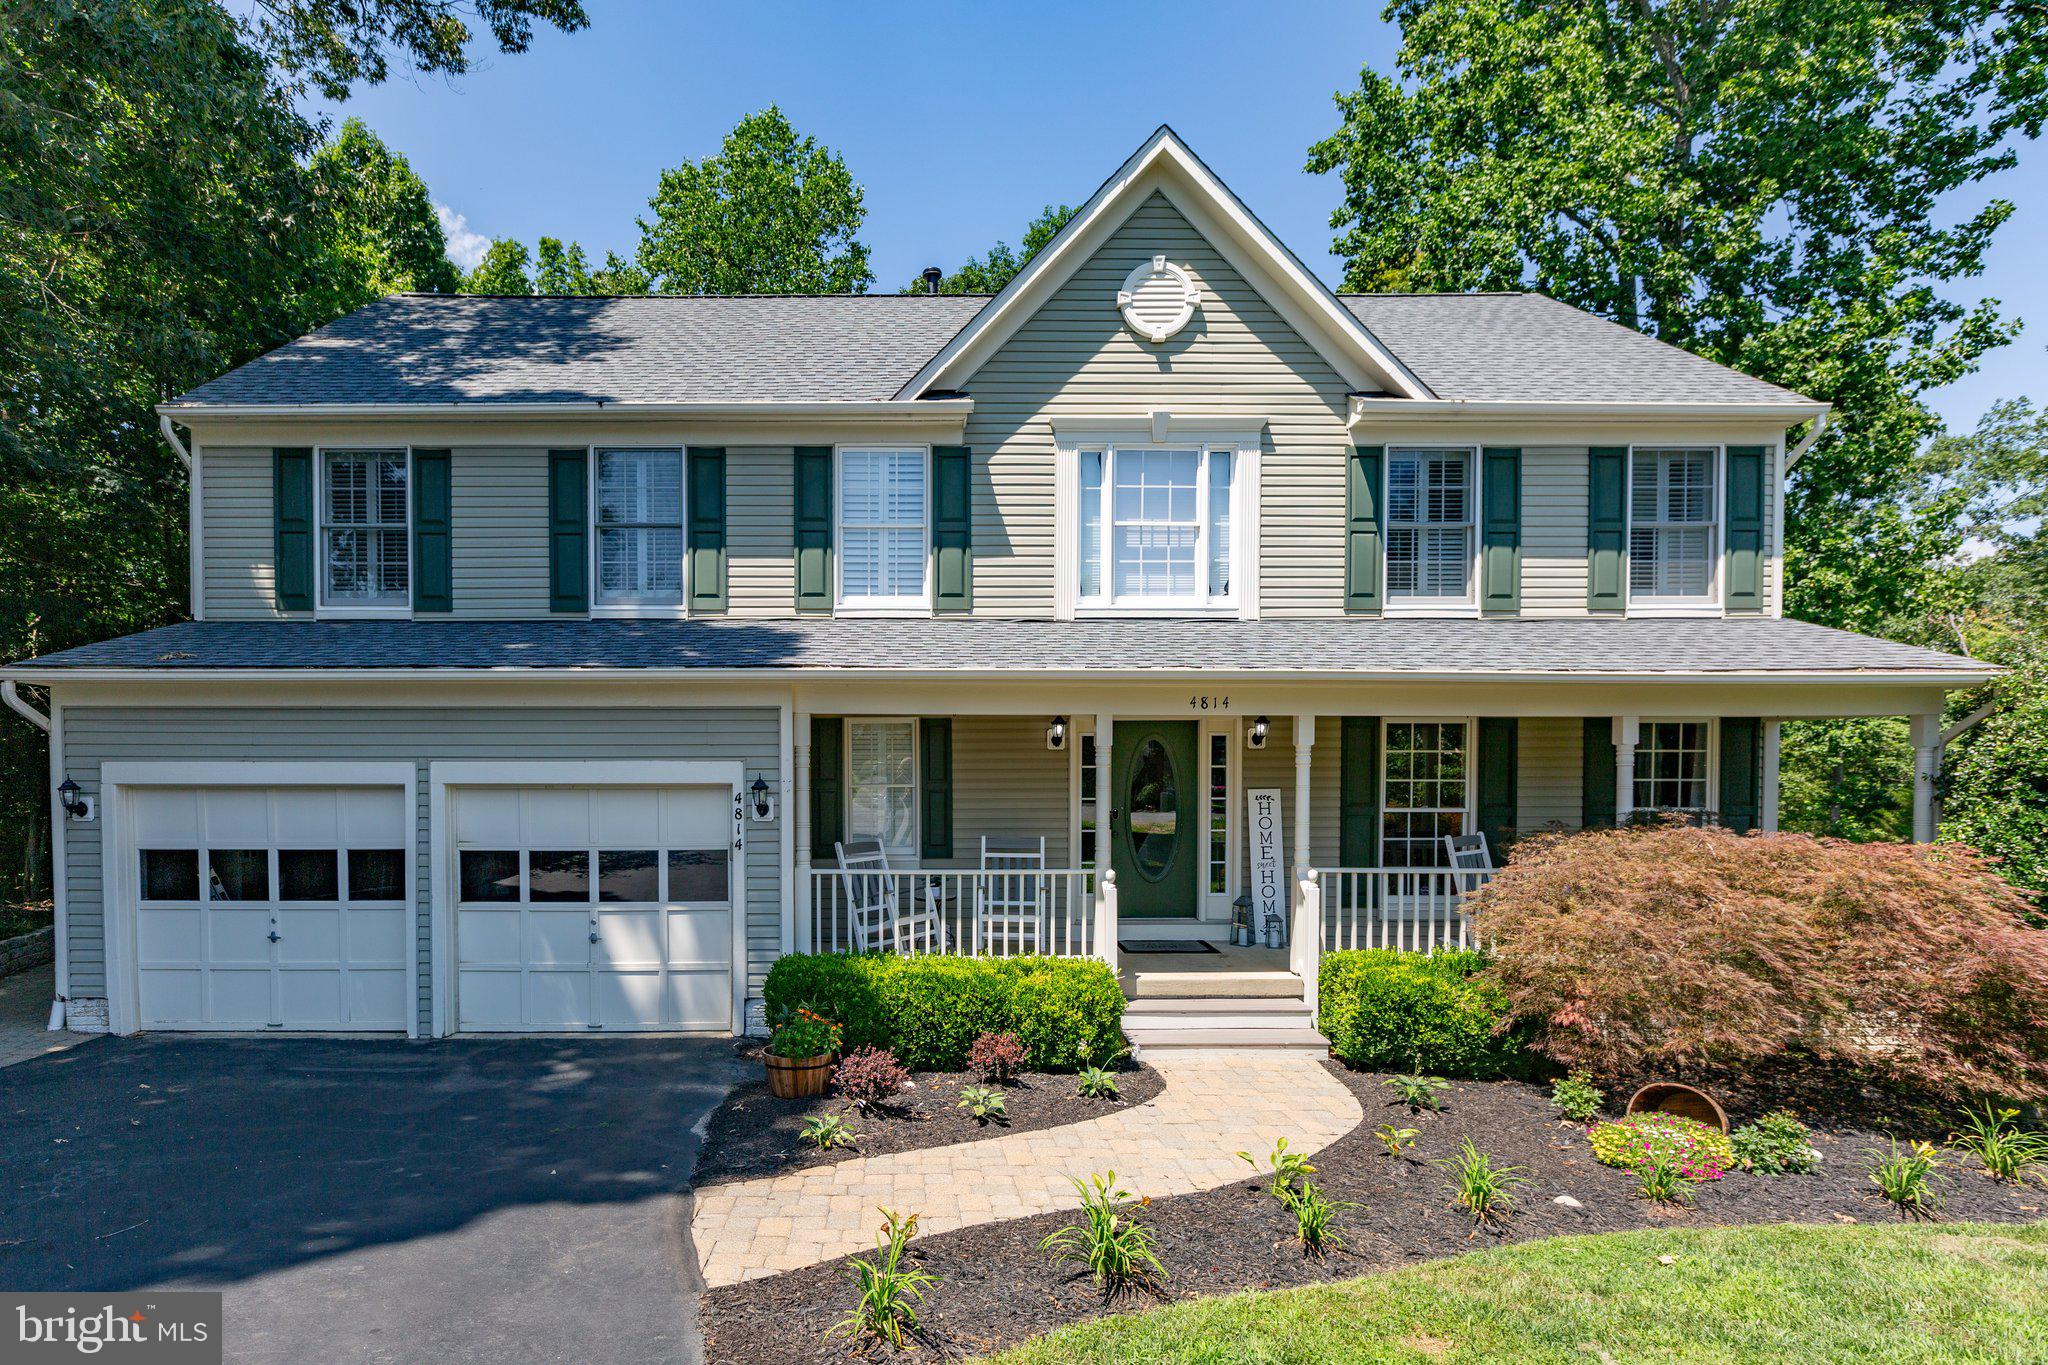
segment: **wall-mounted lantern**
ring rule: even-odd
[[[774,797],[771,789],[764,779],[757,776],[749,789],[750,802],[749,807],[752,818],[757,822],[765,822],[771,819],[774,813]]]
[[[1247,745],[1251,750],[1262,750],[1266,745],[1270,730],[1269,718],[1263,714],[1254,719],[1247,733]]]
[[[1065,748],[1067,740],[1068,724],[1065,716],[1055,716],[1049,724],[1045,732],[1047,749],[1059,752]]]

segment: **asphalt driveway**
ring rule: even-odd
[[[397,1042],[304,1038],[163,1037],[114,1038],[0,1069],[0,1287],[16,1290],[200,1288],[224,1291],[227,1359],[237,1361],[694,1361],[701,1358],[686,1204],[701,1124],[741,1074],[729,1040],[604,1038]]]

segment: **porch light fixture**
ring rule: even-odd
[[[1055,716],[1047,727],[1046,734],[1046,745],[1049,750],[1058,751],[1064,749],[1067,737],[1067,721],[1065,716]]]
[[[1270,723],[1267,716],[1259,715],[1252,723],[1247,733],[1247,746],[1254,750],[1260,750],[1265,747],[1270,731]]]
[[[93,799],[84,795],[76,782],[68,777],[56,789],[61,808],[70,818],[83,821],[91,819],[93,814]]]
[[[773,803],[770,788],[762,777],[757,776],[749,789],[753,819],[757,821],[767,821],[773,813]]]

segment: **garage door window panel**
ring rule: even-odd
[[[215,849],[209,851],[209,900],[216,902],[260,902],[270,899],[269,853],[262,849]]]
[[[352,849],[347,852],[348,900],[367,902],[406,900],[406,857],[403,849]]]
[[[198,852],[194,849],[143,849],[140,853],[140,884],[142,900],[192,902],[199,900],[199,870]]]
[[[728,850],[722,849],[708,850],[679,850],[670,852],[668,860],[669,900],[680,903],[724,902],[730,897]]]
[[[473,903],[517,903],[521,898],[521,856],[516,850],[463,850],[459,856],[460,900]]]
[[[278,900],[288,902],[335,902],[340,899],[339,852],[332,849],[283,849],[278,854],[279,888]]]
[[[654,903],[660,899],[660,858],[657,850],[599,851],[598,899],[606,903]]]
[[[529,853],[529,900],[534,903],[587,903],[591,898],[590,853],[585,850],[535,850]]]

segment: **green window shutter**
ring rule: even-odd
[[[953,856],[953,822],[952,731],[950,718],[924,718],[919,722],[920,774],[921,856],[927,858],[949,858]]]
[[[1593,448],[1589,453],[1589,497],[1587,585],[1589,610],[1620,610],[1625,607],[1627,450],[1623,448]]]
[[[833,565],[833,453],[830,447],[798,447],[795,452],[795,539],[795,609],[805,612],[831,612],[834,602]]]
[[[588,570],[587,451],[580,449],[549,451],[549,558],[550,612],[579,613],[589,610]]]
[[[413,514],[412,540],[413,604],[415,612],[452,612],[452,539],[451,451],[445,450],[416,450],[412,452]]]
[[[934,609],[939,612],[966,612],[972,609],[972,565],[971,452],[968,447],[943,446],[933,449],[933,555]]]
[[[1612,717],[1586,717],[1583,721],[1582,795],[1582,828],[1613,828],[1617,818],[1616,793],[1617,774]]]
[[[1477,778],[1477,829],[1486,836],[1491,851],[1497,863],[1515,840],[1517,828],[1518,744],[1518,720],[1512,717],[1481,717],[1478,723]]]
[[[1757,718],[1723,718],[1720,723],[1720,824],[1739,833],[1756,829],[1760,806],[1761,764],[1761,721]]]
[[[1346,868],[1366,868],[1377,866],[1379,854],[1380,717],[1346,717],[1340,720],[1340,864]]]
[[[1521,544],[1521,451],[1516,448],[1488,448],[1483,452],[1482,496],[1481,607],[1485,612],[1518,613],[1520,606]]]
[[[1731,447],[1727,453],[1727,607],[1731,610],[1762,610],[1765,488],[1765,450],[1761,447]]]
[[[1346,486],[1346,549],[1345,612],[1375,614],[1382,610],[1384,506],[1383,502],[1384,448],[1376,446],[1355,447],[1349,458]]]
[[[813,717],[811,722],[810,787],[812,857],[817,860],[830,860],[836,857],[836,844],[844,839],[844,721],[837,717]]]
[[[314,485],[313,452],[308,448],[273,450],[273,490],[276,605],[281,612],[306,612],[314,610]]]
[[[687,454],[689,609],[693,612],[722,613],[727,607],[726,456],[723,448],[689,448]]]

